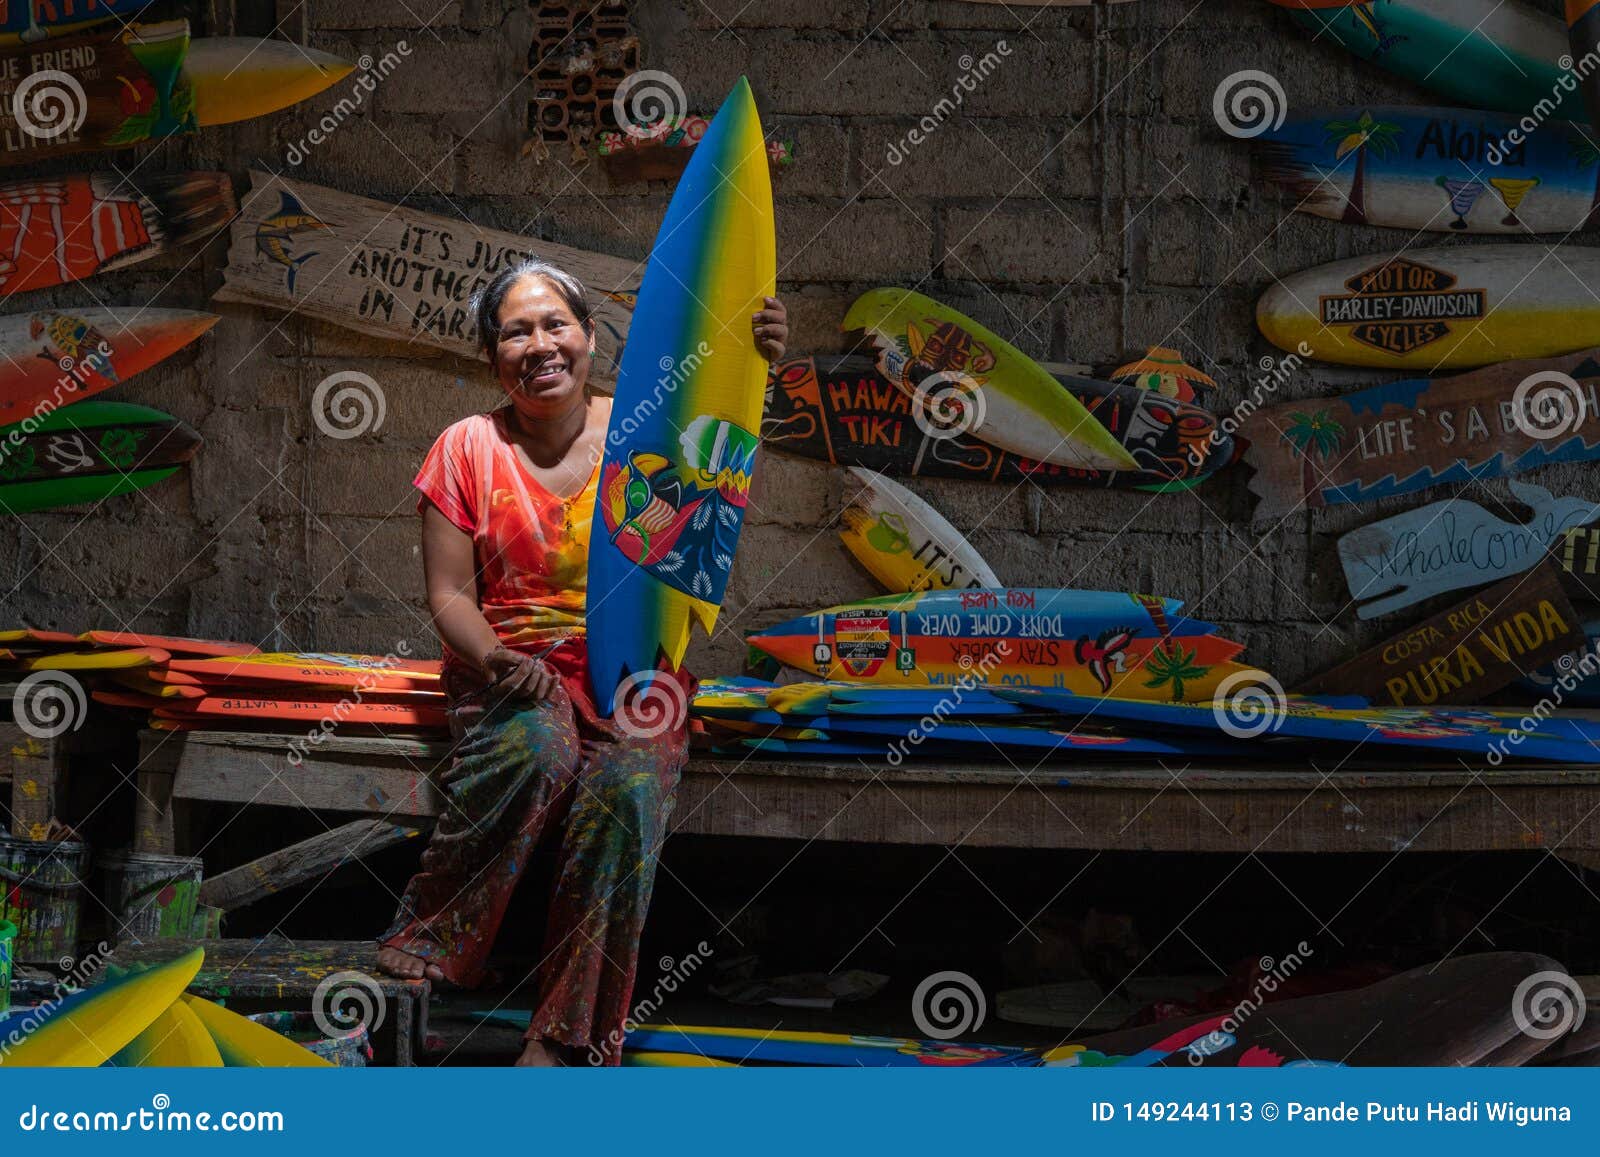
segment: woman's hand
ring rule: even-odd
[[[788,336],[787,309],[777,297],[764,297],[764,310],[753,315],[753,326],[758,350],[767,361],[776,362],[784,356]]]
[[[549,698],[557,684],[557,678],[554,672],[540,660],[498,645],[484,656],[481,665],[491,681],[494,696],[541,701]]]

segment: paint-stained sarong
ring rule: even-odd
[[[511,896],[543,835],[560,841],[538,981],[539,996],[527,1036],[583,1048],[606,1040],[627,1017],[642,929],[673,796],[688,750],[683,726],[660,736],[634,738],[597,715],[588,690],[583,641],[563,642],[546,660],[561,677],[550,700],[501,702],[465,665],[446,662],[445,679],[458,746],[456,758],[440,784],[448,802],[392,926],[379,941],[438,965],[448,981],[467,988],[479,984]]]

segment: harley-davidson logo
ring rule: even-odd
[[[1446,337],[1451,331],[1450,322],[1482,319],[1486,312],[1486,291],[1482,289],[1457,289],[1454,275],[1403,259],[1396,259],[1346,280],[1347,294],[1320,297],[1320,314],[1323,325],[1348,327],[1352,339],[1387,353],[1403,355]]]

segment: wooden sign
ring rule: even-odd
[[[197,130],[193,82],[181,71],[189,45],[188,21],[177,20],[145,25],[112,26],[41,43],[0,49],[0,165],[30,164],[59,155],[124,146]]]
[[[1600,527],[1574,527],[1565,532],[1552,554],[1562,572],[1569,591],[1596,602],[1600,602]]]
[[[252,171],[252,186],[233,225],[228,266],[216,299],[279,308],[378,336],[436,347],[467,357],[478,357],[476,327],[470,306],[472,295],[505,268],[530,257],[550,261],[578,277],[588,289],[598,330],[592,374],[598,379],[615,379],[644,264],[476,226],[466,222]]]
[[[1586,642],[1580,621],[1561,586],[1553,559],[1548,559],[1528,575],[1516,575],[1432,617],[1343,664],[1310,680],[1299,692],[1322,695],[1362,694],[1375,704],[1412,707],[1440,704],[1480,704],[1489,695]]]
[[[1434,503],[1360,528],[1339,539],[1338,550],[1351,595],[1356,600],[1381,596],[1357,608],[1361,618],[1372,618],[1449,591],[1485,584],[1527,570],[1538,563],[1568,528],[1600,519],[1600,506],[1578,498],[1555,498],[1544,488],[1513,481],[1509,484],[1515,499],[1533,508],[1533,518],[1526,524],[1507,522],[1475,503],[1457,499]]]
[[[1559,462],[1600,459],[1600,352],[1599,348],[1552,359],[1509,362],[1451,377],[1407,379],[1336,397],[1266,405],[1245,418],[1237,433],[1248,445],[1244,460],[1256,471],[1248,484],[1260,500],[1253,515],[1257,520],[1276,519],[1302,504],[1309,508],[1362,502],[1425,490],[1439,484],[1496,478]]]

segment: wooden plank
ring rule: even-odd
[[[1373,600],[1357,607],[1360,618],[1373,618],[1446,592],[1491,583],[1532,568],[1557,543],[1565,529],[1600,519],[1600,507],[1578,497],[1556,498],[1545,488],[1512,480],[1507,484],[1516,499],[1534,509],[1528,524],[1508,522],[1475,503],[1458,498],[1434,503],[1353,530],[1339,540],[1337,549],[1352,598]]]
[[[228,266],[214,300],[246,303],[287,310],[377,336],[435,347],[469,358],[479,357],[470,300],[502,268],[530,257],[552,261],[584,282],[596,307],[597,347],[591,375],[606,382],[615,378],[645,263],[547,242],[251,170],[252,186],[232,227]]]
[[[1377,703],[1412,706],[1483,703],[1487,695],[1587,642],[1580,620],[1560,584],[1554,559],[1548,558],[1526,576],[1515,576],[1435,615],[1313,679],[1300,689],[1308,694],[1360,694]]]
[[[1510,362],[1442,379],[1407,379],[1339,396],[1279,403],[1261,408],[1246,418],[1238,433],[1250,443],[1244,458],[1254,471],[1248,486],[1259,500],[1252,517],[1258,521],[1281,518],[1302,502],[1309,508],[1364,501],[1416,492],[1446,483],[1485,479],[1525,471],[1553,461],[1588,461],[1600,456],[1600,348],[1549,360]]]
[[[230,912],[295,885],[325,876],[343,865],[420,835],[422,827],[398,825],[383,819],[359,819],[291,845],[204,881],[199,894],[200,903]]]

